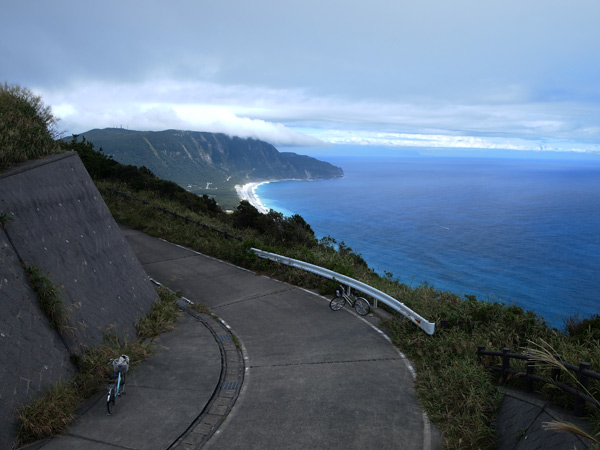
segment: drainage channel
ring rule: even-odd
[[[222,365],[220,377],[212,396],[203,410],[187,429],[168,449],[179,450],[184,450],[201,449],[204,445],[217,430],[231,410],[237,399],[243,382],[244,374],[244,361],[242,353],[231,333],[226,326],[211,315],[197,313],[183,306],[184,311],[203,323],[212,333],[220,349]]]

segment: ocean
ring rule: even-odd
[[[544,317],[550,325],[562,329],[566,318],[576,314],[581,318],[600,313],[600,158],[530,158],[523,156],[512,158],[421,156],[414,152],[390,152],[373,148],[357,152],[338,147],[312,151],[311,155],[342,167],[345,173],[344,178],[312,182],[288,181],[260,185],[256,193],[264,205],[286,215],[299,214],[309,223],[319,238],[329,235],[359,253],[373,269],[414,287],[423,283],[461,295],[474,295],[479,299],[519,305]]]

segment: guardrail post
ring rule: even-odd
[[[551,377],[553,381],[558,382],[560,379],[560,368],[555,366],[554,365],[551,371]],[[562,359],[561,355],[557,354],[553,354],[552,356],[556,359],[556,361],[560,362],[563,360]]]
[[[559,367],[553,366],[551,372],[551,378],[555,383],[560,381],[560,377],[561,371]],[[562,358],[561,355],[557,354],[552,354],[553,358],[558,362],[562,362]],[[555,392],[551,391],[550,396],[551,400],[554,400],[554,393]]]
[[[502,382],[507,382],[508,372],[510,368],[510,358],[508,354],[510,352],[510,348],[509,348],[504,347],[502,353],[503,351],[502,360]]]
[[[591,364],[587,362],[579,362],[579,369],[577,378],[578,380],[578,384],[577,389],[578,395],[575,396],[574,407],[574,412],[575,416],[580,417],[584,416],[585,412],[585,406],[586,400],[579,394],[587,392],[588,385],[588,377],[585,373],[585,370],[590,370]]]
[[[535,371],[535,361],[531,360],[532,359],[527,359],[526,378],[526,392],[530,393],[533,392],[533,384],[534,382],[530,375],[533,375]]]
[[[477,356],[480,364],[481,362],[482,364],[482,352],[485,351],[485,346],[479,345],[477,349]],[[442,323],[444,322],[446,321],[442,321]],[[443,326],[442,328],[444,328]]]

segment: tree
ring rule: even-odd
[[[43,103],[41,97],[36,95],[28,89],[5,83],[0,86],[0,170],[10,167],[12,164],[25,161],[61,151],[58,140],[59,134],[57,128],[57,119],[52,115],[51,108]]]
[[[261,213],[252,205],[246,200],[242,200],[232,215],[233,224],[237,228],[257,228],[260,219]]]

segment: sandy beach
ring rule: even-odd
[[[244,185],[236,185],[235,187],[237,195],[240,197],[240,200],[246,200],[252,205],[260,212],[266,215],[269,211],[260,200],[255,191],[260,185],[265,184],[270,182],[266,181],[263,182],[256,182],[248,183]]]

